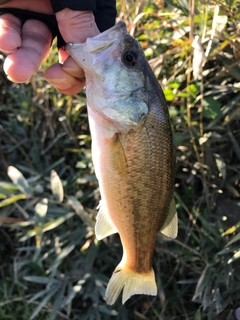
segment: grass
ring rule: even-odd
[[[138,39],[157,77],[161,83],[168,103],[177,151],[177,162],[175,195],[179,217],[179,237],[170,243],[158,237],[153,262],[159,289],[158,297],[134,296],[123,307],[120,302],[112,307],[107,306],[103,299],[107,282],[121,254],[121,246],[117,234],[99,243],[94,237],[96,209],[99,199],[99,191],[91,159],[91,142],[87,119],[85,94],[81,93],[73,97],[67,97],[57,92],[43,80],[42,70],[56,60],[56,49],[28,84],[14,84],[6,80],[4,73],[0,72],[0,164],[2,169],[0,173],[0,319],[38,319],[87,319],[120,320],[132,319],[197,320],[201,319],[216,320],[235,319],[235,311],[240,305],[240,259],[239,234],[240,168],[240,81],[239,54],[240,32],[239,28],[240,8],[238,1],[203,2],[193,0],[188,3],[184,1],[139,1],[118,2],[119,17],[127,23],[129,32]],[[200,43],[195,50],[192,45],[195,35],[199,35]],[[205,61],[201,55],[210,49]],[[194,79],[193,72],[200,74]]]

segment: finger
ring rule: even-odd
[[[60,64],[64,63],[64,62],[68,57],[69,55],[67,51],[62,49],[63,48],[59,48],[58,54],[59,58],[59,63],[62,63]]]
[[[97,27],[93,13],[90,11],[74,11],[67,8],[56,13],[56,17],[58,24],[59,30],[63,38],[67,42],[85,42],[87,38],[92,37],[100,33]]]
[[[62,65],[60,64],[55,64],[51,66],[46,70],[44,75],[47,81],[52,85],[59,91],[64,94],[71,95],[75,94],[79,92],[83,89],[85,85],[85,81],[84,74],[82,69],[78,67],[80,78],[76,78],[76,77],[71,75],[64,70]]]
[[[51,45],[52,36],[50,31],[45,24],[37,20],[27,20],[22,28],[22,38],[21,47],[17,50],[10,54],[8,56],[5,60],[4,65],[4,70],[7,75],[9,79],[15,82],[24,82],[28,80],[37,70],[44,59],[49,52]]]
[[[12,0],[1,0],[0,2],[1,4],[5,4],[11,1]]]
[[[72,76],[73,76],[80,79],[85,79],[84,71],[83,70],[73,59],[73,58],[69,56],[65,61],[62,66],[63,70]]]
[[[53,14],[53,12],[51,4],[49,0],[32,1],[28,0],[29,1],[23,0],[14,0],[10,1],[5,1],[5,3],[4,5],[2,0],[0,8],[18,8],[23,10],[32,11],[48,14]]]
[[[62,68],[69,74],[78,78],[84,78],[84,73],[82,68],[74,61],[72,57],[70,57],[67,51],[60,48],[58,52],[59,58],[59,63],[62,64]]]
[[[17,18],[14,16],[10,14],[5,14],[0,16],[0,50],[6,53],[10,53],[15,51],[19,47],[21,46],[21,21]]]
[[[65,9],[55,14],[58,22],[58,26],[60,31],[63,38],[66,42],[85,42],[88,37],[92,37],[100,33],[96,25],[93,13],[89,11],[74,11],[69,9]],[[85,79],[83,69],[70,57],[67,58],[67,54],[61,50],[59,50],[59,54],[60,60],[64,63],[53,68],[51,67],[46,71],[45,76],[46,78],[56,89],[65,94],[75,94],[82,90],[85,85]]]

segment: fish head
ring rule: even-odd
[[[66,48],[68,52],[77,63],[83,68],[86,78],[86,91],[88,103],[88,107],[100,116],[108,120],[120,133],[138,129],[144,122],[149,112],[148,101],[148,92],[146,89],[146,73],[147,63],[139,43],[127,33],[125,23],[121,20],[115,26],[92,38],[88,38],[86,42],[82,44],[74,43],[67,44]]]

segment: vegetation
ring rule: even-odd
[[[134,296],[122,307],[120,299],[112,308],[106,305],[104,299],[105,288],[113,270],[121,256],[121,245],[117,234],[100,242],[95,239],[94,228],[99,191],[91,159],[91,142],[87,119],[85,93],[70,97],[60,94],[44,81],[41,71],[57,59],[56,49],[29,84],[14,84],[8,81],[1,70],[0,77],[0,183],[0,319],[42,320],[51,319],[111,320],[142,319],[186,320],[216,319],[221,320],[240,319],[240,227],[240,17],[240,4],[237,0],[194,1],[176,0],[136,1],[118,1],[119,17],[127,23],[129,32],[139,40],[156,76],[161,83],[168,101],[177,152],[176,189],[175,195],[179,217],[179,236],[175,241],[167,242],[158,237],[153,262],[159,290],[158,297]]]

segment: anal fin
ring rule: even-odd
[[[160,231],[163,235],[169,238],[175,239],[177,237],[178,231],[178,218],[176,210],[176,206],[174,198],[173,198],[170,204],[169,210],[167,214],[167,217],[163,226]]]
[[[99,241],[100,240],[110,235],[119,232],[113,224],[110,218],[105,211],[102,204],[102,201],[100,201],[98,208],[99,210],[96,219],[95,231],[96,237]]]

